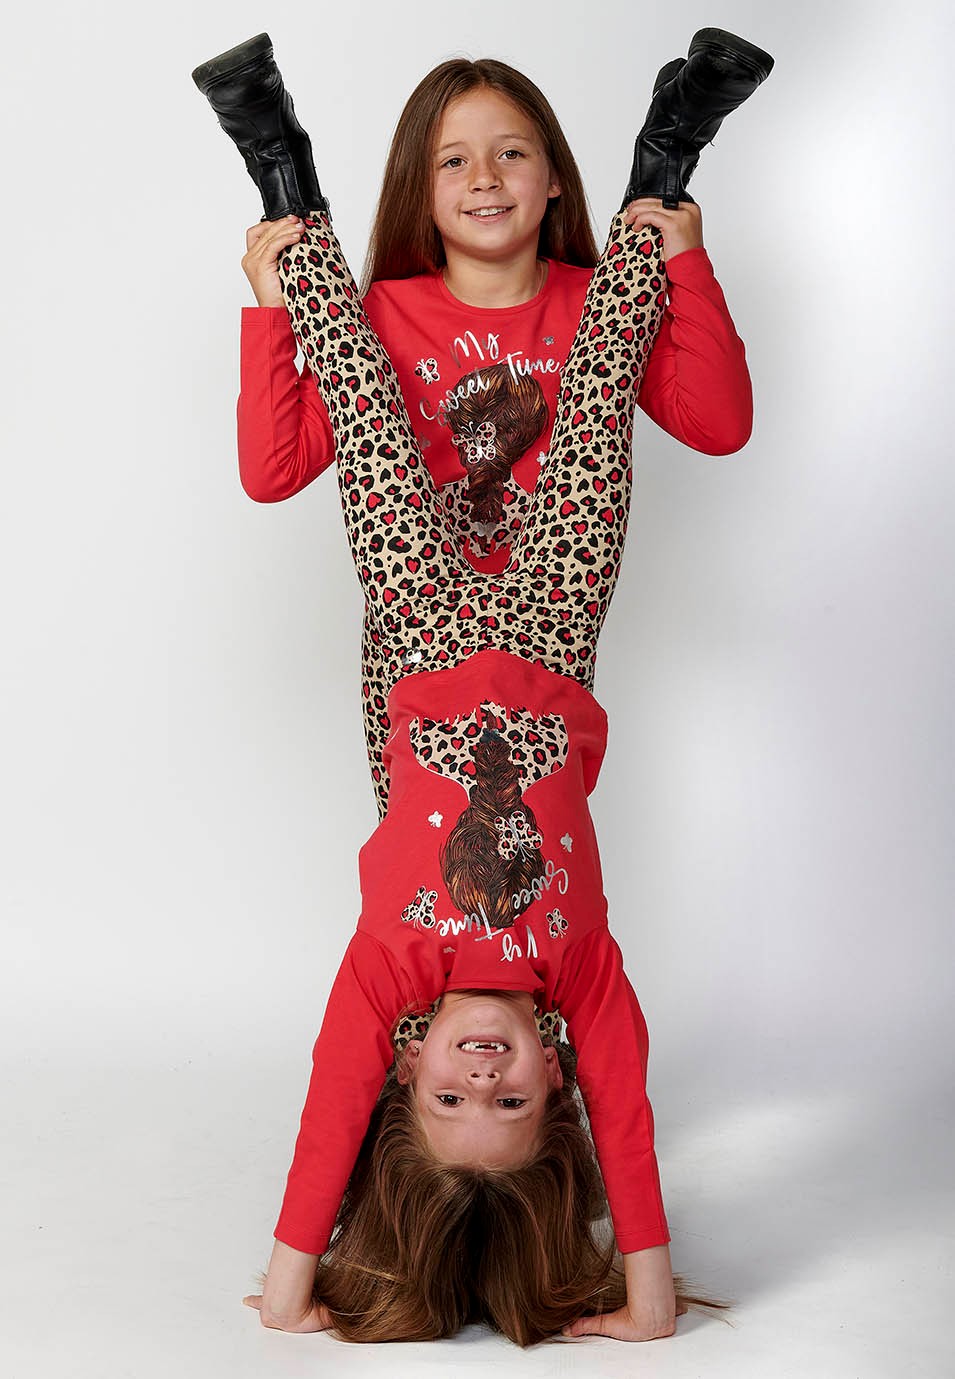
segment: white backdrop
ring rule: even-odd
[[[329,472],[289,503],[258,507],[240,491],[234,454],[240,307],[254,301],[238,263],[260,206],[241,161],[188,76],[196,63],[266,28],[312,144],[343,245],[358,272],[394,120],[419,77],[448,55],[497,56],[525,70],[549,94],[582,168],[599,234],[619,201],[655,73],[703,25],[725,26],[773,52],[775,72],[704,153],[690,189],[703,208],[705,241],[748,354],[756,398],[755,434],[741,454],[715,460],[683,448],[639,414],[634,511],[624,569],[601,645],[597,695],[611,717],[611,748],[593,803],[614,929],[651,1027],[651,1089],[677,1266],[739,1302],[737,1330],[695,1320],[637,1357],[656,1374],[940,1375],[946,1345],[937,1308],[951,1281],[952,1201],[944,1152],[952,1116],[952,614],[950,19],[942,3],[769,6],[737,0],[641,7],[622,0],[344,6],[172,1],[154,14],[107,2],[29,8],[6,22],[4,265],[3,674],[2,1071],[5,1082],[0,1354],[10,1375],[298,1373],[332,1360],[376,1372],[385,1351],[260,1332],[238,1301],[266,1260],[325,996],[358,914],[356,851],[377,821],[363,750],[358,691],[360,600]],[[389,1366],[478,1362],[550,1373],[552,1345],[525,1355],[477,1330],[444,1346],[386,1348]],[[583,1373],[634,1363],[633,1347],[591,1340],[561,1351]]]

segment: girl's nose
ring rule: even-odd
[[[471,185],[472,191],[494,189],[499,183],[497,168],[493,164],[483,165],[476,163],[472,168]]]

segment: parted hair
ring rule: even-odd
[[[440,64],[425,76],[408,99],[396,127],[386,165],[362,277],[361,292],[365,293],[373,282],[383,279],[397,279],[437,270],[446,262],[442,241],[432,218],[432,184],[435,141],[447,105],[477,89],[490,88],[512,101],[536,127],[562,194],[550,199],[540,229],[537,255],[587,267],[595,267],[598,257],[579,170],[552,107],[537,86],[521,72],[497,60],[455,58]]]
[[[494,821],[499,817],[507,818],[519,809],[524,814],[529,831],[536,831],[536,818],[522,798],[521,773],[511,760],[508,742],[492,730],[485,730],[472,749],[476,776],[469,792],[469,802],[439,852],[442,875],[453,902],[465,914],[479,914],[482,907],[492,928],[507,928],[533,902],[532,883],[545,875],[545,864],[539,848],[519,848],[511,859],[500,856],[499,845],[502,836]]]

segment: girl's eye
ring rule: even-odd
[[[452,156],[441,165],[444,167],[454,167],[463,163],[463,159],[458,156]]]
[[[502,156],[510,160],[514,158],[521,158],[524,156],[521,150],[514,149],[509,149],[504,152]]]
[[[507,1109],[517,1109],[525,1104],[525,1100],[521,1098],[513,1097],[498,1099],[498,1104],[503,1106]],[[453,1094],[437,1094],[437,1098],[442,1105],[457,1105],[461,1098]]]

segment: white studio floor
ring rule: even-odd
[[[524,1351],[476,1326],[447,1342],[357,1347],[324,1336],[292,1336],[264,1330],[240,1300],[265,1264],[298,1114],[300,1067],[279,1074],[280,1058],[240,1069],[235,1059],[209,1052],[165,1066],[90,1066],[88,1060],[37,1059],[5,1092],[7,1148],[14,1151],[3,1182],[4,1232],[0,1369],[6,1379],[131,1379],[310,1375],[330,1372],[400,1376],[468,1367],[501,1375],[640,1375],[749,1379],[943,1379],[955,1372],[955,1350],[950,1319],[953,1220],[947,1187],[952,1120],[929,1089],[886,1085],[878,1096],[835,1087],[809,1093],[755,1066],[734,1069],[735,1093],[671,1086],[654,1091],[659,1151],[673,1236],[674,1264],[702,1287],[736,1299],[732,1325],[693,1314],[680,1320],[677,1337],[640,1346],[599,1338],[550,1341]]]

